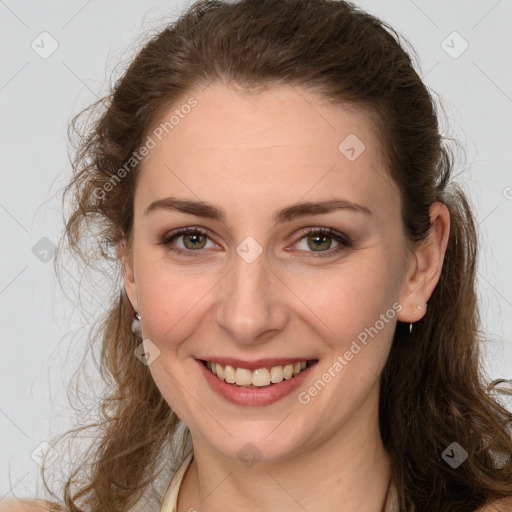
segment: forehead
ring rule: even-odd
[[[397,202],[398,197],[383,163],[380,144],[372,117],[362,110],[331,104],[319,95],[290,86],[272,88],[259,93],[248,93],[215,83],[202,90],[197,90],[178,101],[156,122],[150,134],[156,144],[143,162],[135,199],[143,209],[145,203],[166,195],[181,195],[191,199],[225,202],[227,198],[232,201],[264,200],[268,202],[293,203],[301,199],[314,200],[341,196],[355,202],[368,202],[383,201],[387,206]],[[185,108],[190,102],[192,97],[196,106]]]
[[[376,135],[374,131],[374,120],[367,111],[348,105],[334,105],[320,95],[292,86],[273,87],[261,92],[245,92],[215,82],[204,89],[199,89],[175,102],[174,106],[164,113],[155,125],[160,127],[161,137],[166,138],[172,132],[175,143],[190,145],[216,150],[235,150],[243,147],[249,149],[263,149],[281,145],[332,148],[336,149],[343,138],[351,133],[365,139],[372,138],[371,145],[376,149]],[[198,103],[192,109],[187,106],[191,97]],[[165,124],[172,116],[174,125],[165,129]],[[188,111],[178,117],[174,114],[181,110]]]

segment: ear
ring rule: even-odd
[[[446,205],[440,202],[434,202],[430,208],[430,231],[426,239],[418,243],[411,258],[411,263],[404,281],[400,297],[400,303],[403,307],[397,315],[398,320],[407,323],[412,323],[422,318],[425,314],[426,310],[425,306],[437,284],[441,273],[448,241],[450,229],[450,214]]]
[[[133,259],[131,251],[127,251],[126,243],[128,242],[124,239],[118,242],[117,241],[116,250],[117,256],[121,263],[123,271],[123,278],[125,291],[128,298],[135,312],[139,312],[139,306],[137,298],[136,287],[133,266]]]

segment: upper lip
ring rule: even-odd
[[[240,359],[234,358],[219,357],[211,356],[200,360],[220,364],[224,366],[227,365],[238,368],[243,368],[251,370],[255,370],[261,368],[269,368],[275,366],[284,366],[289,364],[293,364],[304,361],[316,361],[316,359],[310,358],[265,358],[252,361],[245,361]]]

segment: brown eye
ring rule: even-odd
[[[164,247],[168,250],[177,253],[177,254],[190,255],[195,252],[200,253],[202,249],[218,247],[212,242],[207,232],[198,228],[186,227],[188,228],[183,228],[167,235],[161,240],[160,245]],[[207,247],[208,242],[210,242],[211,246]]]
[[[347,235],[338,232],[330,228],[319,228],[317,229],[308,231],[302,236],[297,244],[301,251],[312,253],[313,252],[317,253],[317,256],[331,256],[353,246],[353,242]],[[334,240],[337,246],[331,249]],[[299,247],[301,243],[303,247]]]
[[[193,233],[182,235],[184,246],[188,249],[199,249],[203,248],[206,243],[206,237],[202,234],[198,232],[193,232]]]
[[[328,236],[317,234],[307,237],[308,246],[314,251],[321,251],[325,249],[329,249],[332,242],[332,238]]]

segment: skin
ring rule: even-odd
[[[148,368],[166,400],[191,429],[195,458],[186,473],[178,496],[178,512],[191,511],[191,506],[202,511],[266,510],[380,511],[389,475],[389,456],[383,448],[377,426],[378,378],[388,354],[396,321],[413,322],[425,315],[424,305],[438,281],[449,233],[449,212],[438,202],[431,207],[431,235],[408,254],[399,216],[399,195],[384,173],[372,122],[364,113],[329,107],[319,97],[287,87],[249,96],[216,84],[196,94],[200,104],[152,150],[144,165],[135,199],[133,253],[127,252],[126,241],[118,245],[118,254],[123,266],[126,291],[135,310],[141,312],[144,338],[151,340],[162,353]],[[297,403],[296,393],[271,406],[252,408],[235,406],[214,395],[198,373],[194,357],[225,354],[246,359],[273,356],[317,358],[320,364],[307,382],[314,382],[353,341],[398,299],[403,308],[307,406]],[[371,220],[349,211],[306,217],[277,226],[270,219],[270,212],[297,202],[329,199],[341,197],[372,207]],[[174,255],[157,245],[159,230],[169,231],[189,224],[210,229],[217,244],[208,243],[207,254],[195,259]],[[144,218],[142,212],[152,201],[169,195],[209,201],[226,209],[227,224],[164,211]],[[331,227],[354,236],[356,246],[324,259],[311,254],[301,230],[307,226]],[[0,512],[49,511],[49,501],[0,501]],[[352,132],[366,144],[366,150],[351,163],[336,148]],[[234,249],[249,234],[265,249],[253,263],[246,263]],[[261,459],[249,469],[235,455],[249,441],[261,451]],[[512,498],[503,498],[475,512],[512,512]],[[396,499],[393,487],[386,511],[391,511]],[[285,248],[297,247],[294,261]]]
[[[199,104],[152,149],[142,167],[134,199],[134,226],[131,252],[120,242],[117,253],[123,265],[125,289],[135,311],[141,313],[143,336],[157,346],[161,353],[148,368],[165,400],[191,430],[195,459],[186,472],[179,496],[178,512],[194,508],[206,512],[233,510],[295,511],[314,510],[345,512],[356,510],[379,511],[387,489],[390,458],[382,446],[378,425],[379,374],[385,365],[397,321],[415,322],[425,315],[425,305],[438,282],[448,239],[450,214],[442,203],[433,203],[430,213],[432,228],[427,240],[408,253],[400,215],[400,195],[386,173],[372,119],[363,112],[330,105],[315,94],[286,86],[248,95],[218,82],[193,93]],[[296,391],[272,405],[255,407],[235,405],[216,394],[201,375],[196,358],[227,356],[250,360],[266,357],[297,357],[320,360],[300,390],[307,390],[346,351],[361,332],[373,325],[396,301],[403,307],[306,406],[298,402]],[[272,212],[298,202],[327,200],[341,198],[369,207],[372,216],[349,210],[306,216],[275,225]],[[178,198],[206,201],[226,210],[226,222],[160,209],[144,216],[144,209],[154,201],[171,195]],[[170,252],[169,247],[187,250],[182,236],[166,247],[158,244],[173,230],[188,226],[201,227],[212,235],[188,256]],[[332,237],[315,253],[313,243],[308,244],[307,232],[310,227],[331,228],[352,238],[355,246],[333,253],[339,245]],[[355,134],[367,148],[352,162],[337,147],[350,134]],[[250,264],[237,254],[236,247],[251,235],[264,251]],[[262,454],[258,462],[250,468],[237,458],[237,452],[250,441]]]

